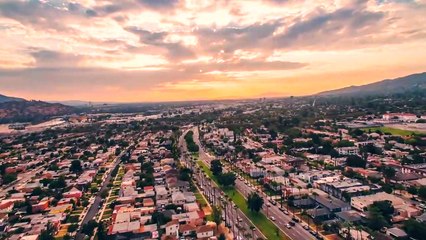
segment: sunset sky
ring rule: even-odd
[[[0,0],[0,94],[40,100],[73,100],[123,102],[249,98],[305,95],[352,85],[359,85],[390,78],[426,71],[426,0],[336,0],[332,1],[272,0],[226,0],[222,1],[204,0],[78,0],[74,1],[54,0],[36,1]]]

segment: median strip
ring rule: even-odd
[[[197,163],[212,180],[216,182],[219,187],[227,194],[238,207],[253,223],[266,237],[267,239],[278,240],[284,239],[287,240],[291,239],[288,236],[284,235],[282,231],[269,220],[264,214],[260,213],[256,213],[249,210],[246,200],[240,192],[234,189],[230,189],[221,187],[218,183],[217,178],[213,174],[207,165],[202,161],[198,159]]]

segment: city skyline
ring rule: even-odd
[[[176,0],[72,1],[51,0],[47,1],[0,1],[0,53],[3,57],[0,61],[0,94],[47,101],[79,100],[88,101],[137,102],[228,99],[309,95],[319,92],[354,85],[359,85],[425,71],[423,62],[426,52],[420,50],[426,47],[426,31],[422,23],[426,22],[426,2],[422,0],[391,0],[365,1],[361,0],[321,1],[315,5],[299,1],[180,1]]]

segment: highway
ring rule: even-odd
[[[265,194],[260,194],[263,198],[265,203],[263,206],[262,213],[266,215],[272,222],[284,232],[292,239],[296,240],[303,239],[303,240],[316,239],[311,233],[302,227],[303,226],[299,223],[289,229],[285,226],[291,221],[292,216],[284,214],[278,207],[268,203],[268,200]],[[204,161],[209,167],[210,161],[214,159],[214,157],[205,152],[205,151],[199,140],[199,135],[198,128],[194,127],[192,130],[194,131],[194,142],[200,146],[199,154],[200,160]],[[243,181],[242,181],[237,178],[236,183],[236,189],[246,197],[254,190]],[[275,217],[275,221],[272,221],[271,217]],[[267,208],[269,204],[269,209]]]
[[[181,163],[192,169],[195,174],[195,181],[206,197],[212,205],[218,205],[222,207],[224,217],[227,225],[231,230],[235,239],[240,240],[246,239],[249,234],[254,239],[266,239],[266,237],[256,228],[252,230],[251,226],[254,226],[244,213],[230,201],[224,198],[224,194],[216,184],[216,183],[209,178],[206,174],[199,170],[194,161],[188,156],[187,151],[186,144],[184,137],[188,130],[183,133],[179,139],[179,147],[181,151]],[[201,151],[200,154],[203,158],[209,157],[205,152]],[[194,131],[194,140],[197,144],[195,133]]]

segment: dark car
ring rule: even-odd
[[[293,216],[292,220],[297,223],[301,221],[297,218],[295,217],[294,217]]]

